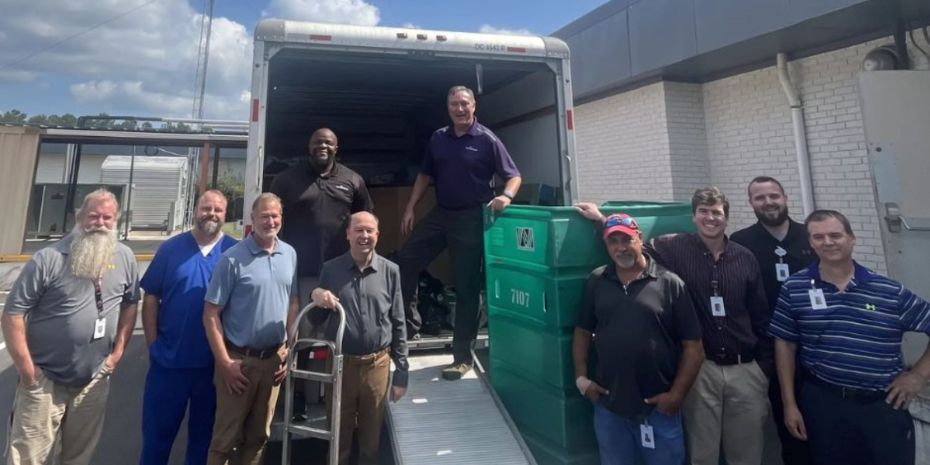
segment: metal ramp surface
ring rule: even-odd
[[[389,405],[387,414],[396,465],[444,465],[461,464],[536,465],[532,455],[487,381],[479,364],[461,380],[452,382],[441,379],[441,370],[453,362],[451,354],[414,354],[409,357],[410,367],[408,391],[400,401]]]

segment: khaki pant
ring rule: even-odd
[[[70,387],[54,383],[37,368],[37,382],[28,388],[18,385],[15,392],[8,458],[7,465],[44,465],[48,463],[56,463],[62,465],[86,465],[90,463],[102,431],[109,388],[111,370],[102,364],[91,381],[85,387]]]
[[[358,465],[378,465],[378,458],[381,430],[384,419],[385,404],[390,374],[390,358],[387,350],[361,356],[344,356],[339,440],[339,465],[348,465],[354,430],[358,430],[359,457]],[[327,412],[331,411],[331,397],[326,395]]]
[[[763,430],[769,409],[767,393],[768,387],[768,378],[755,362],[732,365],[719,365],[711,361],[704,361],[699,374],[684,403],[683,410],[689,444],[692,465],[718,465],[721,442],[728,465],[759,465],[762,460],[764,439]]]
[[[230,394],[219,368],[215,368],[214,381],[217,396],[216,413],[213,432],[208,455],[208,465],[228,465],[233,450],[238,448],[241,465],[261,465],[263,461],[264,449],[270,434],[270,429],[280,385],[274,382],[274,373],[283,362],[277,354],[265,359],[244,356],[230,352],[232,359],[242,360],[242,371],[249,381],[243,394]]]

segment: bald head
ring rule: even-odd
[[[371,213],[363,211],[355,213],[351,215],[347,229],[347,237],[350,247],[350,251],[356,260],[364,261],[363,257],[369,257],[374,252],[379,238],[378,221],[377,217]]]

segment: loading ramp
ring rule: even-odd
[[[410,366],[408,391],[402,400],[388,405],[387,418],[396,465],[449,465],[491,463],[498,465],[536,465],[535,460],[488,381],[486,372],[475,357],[475,368],[459,381],[450,382],[442,379],[441,370],[453,362],[452,354],[434,353],[412,353],[409,358]]]

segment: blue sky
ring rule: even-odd
[[[204,0],[6,0],[0,20],[0,113],[14,108],[29,114],[109,114],[189,117],[192,109],[200,18]],[[392,0],[216,0],[204,116],[217,119],[246,119],[253,27],[260,19],[267,17],[369,25],[417,27],[427,29],[516,33],[547,35],[602,4],[607,0],[516,0],[506,1],[474,0],[460,4],[434,1]]]

